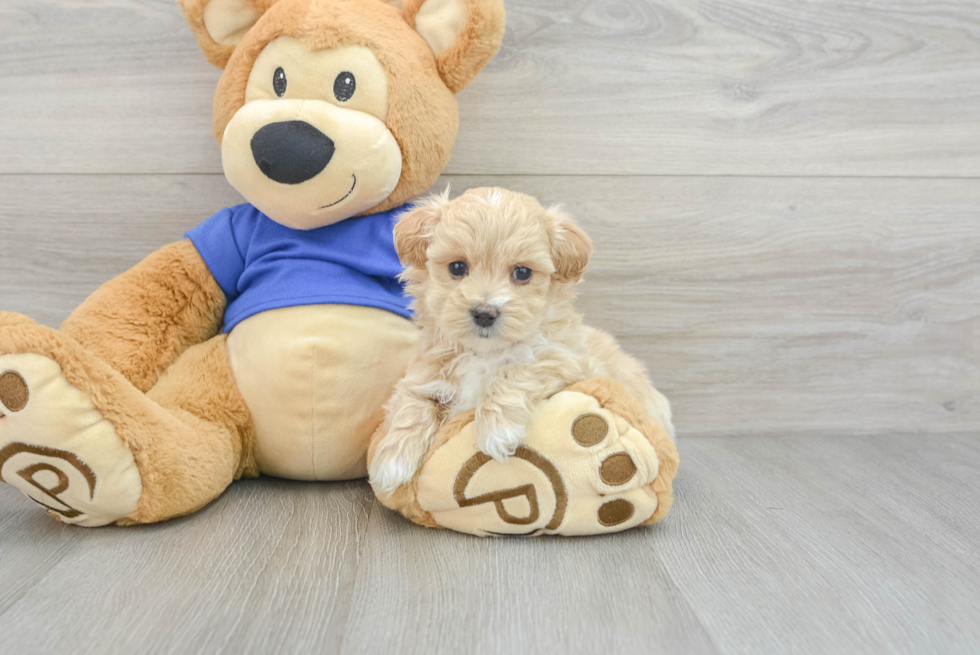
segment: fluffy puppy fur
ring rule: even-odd
[[[668,400],[653,388],[641,363],[622,352],[610,334],[585,326],[574,308],[575,285],[581,278],[592,254],[592,241],[572,219],[557,208],[545,209],[531,196],[496,188],[474,189],[451,201],[447,192],[422,202],[401,218],[394,231],[395,246],[407,269],[403,275],[423,332],[405,377],[398,383],[386,407],[386,431],[370,467],[371,480],[379,490],[389,492],[411,480],[440,427],[454,415],[474,408],[480,450],[499,461],[512,455],[524,436],[524,427],[534,405],[575,382],[602,375],[619,381],[670,434],[674,434]]]

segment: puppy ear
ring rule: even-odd
[[[439,74],[448,88],[455,94],[463,89],[493,57],[499,47],[504,34],[505,14],[503,0],[405,0],[403,14],[405,19],[423,38],[434,53]]]
[[[435,195],[416,204],[414,208],[401,215],[394,229],[394,242],[397,254],[404,265],[424,269],[427,262],[426,252],[431,242],[433,231],[441,218],[444,207],[448,204],[449,186],[442,194]]]
[[[553,207],[546,212],[551,219],[553,227],[552,238],[552,259],[556,270],[552,277],[556,282],[565,283],[570,283],[579,281],[587,268],[593,249],[592,241],[570,216],[564,213],[558,207]]]
[[[223,69],[235,48],[247,32],[258,20],[277,0],[177,0],[182,12],[198,41],[199,46],[210,62]]]

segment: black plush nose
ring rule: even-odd
[[[266,125],[257,131],[250,142],[254,159],[261,171],[272,180],[284,184],[298,184],[313,178],[323,170],[331,160],[335,150],[334,142],[312,125],[303,121],[285,121]]]
[[[475,308],[471,310],[471,314],[476,325],[482,328],[490,327],[498,317],[498,312],[493,309]]]

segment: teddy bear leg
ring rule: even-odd
[[[250,422],[248,411],[235,388],[224,345],[224,335],[187,350],[147,396],[112,367],[62,333],[13,314],[0,314],[0,480],[11,484],[62,521],[86,526],[153,522],[194,511],[216,497],[237,474],[254,473],[245,448]]]
[[[141,469],[144,475],[144,496],[140,511],[132,522],[155,522],[194,512],[219,496],[233,480],[243,476],[254,477],[259,473],[253,454],[254,432],[251,414],[237,387],[229,362],[226,344],[227,335],[222,334],[185,351],[147,394],[147,399],[166,411],[173,420],[152,442],[152,454]]]
[[[639,401],[631,397],[621,385],[609,379],[599,378],[572,385],[536,407],[527,425],[527,436],[512,457],[500,462],[479,451],[472,412],[456,417],[443,427],[413,481],[390,494],[377,493],[380,501],[418,523],[430,527],[444,527],[481,536],[558,534],[565,535],[602,534],[660,521],[672,505],[672,481],[677,472],[678,456],[673,443],[663,427],[648,416]]]
[[[61,332],[119,372],[139,390],[146,392],[155,384],[160,374],[173,364],[179,355],[191,345],[202,343],[218,334],[226,302],[222,291],[192,243],[185,239],[162,248],[117,277],[105,283],[71,313],[60,328]]]

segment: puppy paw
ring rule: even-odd
[[[403,457],[394,457],[383,459],[379,455],[373,462],[369,473],[372,486],[378,491],[389,494],[399,487],[410,482],[416,471],[417,463]]]
[[[410,482],[423,458],[427,441],[424,436],[393,429],[380,443],[369,468],[369,481],[378,492],[390,493],[399,487]]]
[[[498,427],[485,434],[479,441],[479,447],[482,452],[498,461],[502,461],[513,455],[526,436],[526,426],[516,426]]]

